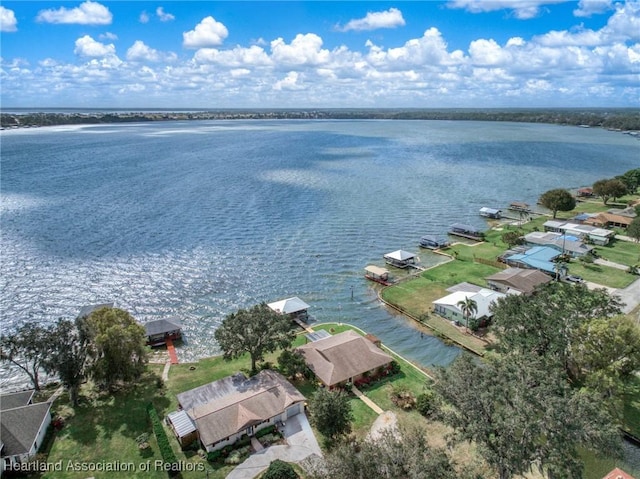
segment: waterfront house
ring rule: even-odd
[[[149,321],[143,324],[147,338],[147,344],[152,345],[150,346],[165,344],[167,339],[176,340],[182,338],[182,324],[176,319],[161,319]]]
[[[487,284],[491,289],[508,294],[513,294],[511,293],[530,295],[538,288],[553,280],[550,276],[542,272],[535,269],[507,268],[507,269],[486,277]]]
[[[425,235],[421,237],[419,245],[421,247],[431,249],[436,249],[443,248],[449,246],[449,241],[445,238],[440,237],[435,235]]]
[[[584,224],[605,228],[612,228],[617,227],[626,229],[631,223],[633,219],[632,217],[615,214],[606,212],[608,213],[600,213],[585,220]]]
[[[416,264],[417,258],[415,254],[402,250],[397,250],[390,253],[385,254],[383,257],[386,263],[395,267],[400,268],[406,268],[412,265]]]
[[[567,254],[573,257],[580,257],[592,253],[594,247],[583,243],[578,237],[570,235],[551,232],[531,232],[524,236],[525,244],[533,246],[547,246],[556,249],[562,254]]]
[[[480,241],[484,240],[484,233],[477,228],[473,226],[465,224],[459,223],[455,223],[451,225],[448,233],[451,235],[458,236],[466,238]]]
[[[234,443],[245,435],[252,436],[260,430],[284,421],[293,416],[304,412],[305,397],[279,373],[269,370],[264,370],[249,379],[241,372],[179,394],[177,398],[180,410],[184,411],[195,427],[196,435],[184,414],[172,414],[168,420],[176,435],[183,434],[179,439],[182,445],[188,445],[188,440],[198,438],[202,447],[208,452],[214,451]]]
[[[0,467],[0,471],[10,471],[17,468],[19,464],[26,463],[34,457],[43,444],[48,426],[51,422],[50,402],[33,403],[34,390],[1,394],[0,397],[0,426],[1,430],[0,443],[0,456],[2,460]]]
[[[500,256],[500,260],[510,266],[528,269],[536,269],[551,275],[556,275],[557,271],[557,267],[555,261],[561,254],[561,252],[553,248],[546,246],[537,246],[535,247],[517,247],[506,252]]]
[[[464,323],[466,319],[458,303],[467,299],[473,300],[477,306],[477,310],[473,317],[481,322],[489,320],[493,314],[490,309],[491,305],[497,300],[506,296],[506,294],[486,288],[468,288],[469,290],[462,288],[456,290],[448,295],[433,301],[434,312],[447,319],[458,322]]]
[[[579,197],[590,197],[594,196],[592,187],[585,187],[583,188],[579,188],[575,194]]]
[[[293,319],[299,319],[306,320],[308,317],[308,310],[310,306],[298,297],[289,298],[270,303],[266,305],[276,313],[286,315]]]
[[[347,382],[353,382],[367,374],[372,374],[390,364],[393,358],[369,340],[352,330],[347,331],[328,337],[324,337],[296,348],[302,355],[307,365],[320,381],[327,387],[334,387],[343,385]]]
[[[482,207],[481,209],[480,207],[479,213],[481,216],[493,219],[500,219],[501,217],[501,210],[493,208],[486,207]]]
[[[588,225],[580,224],[569,222],[553,220],[549,220],[543,224],[545,231],[552,232],[561,233],[581,238],[583,240],[587,240],[592,243],[598,245],[604,245],[608,244],[615,234],[613,231]]]

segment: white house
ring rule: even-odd
[[[465,317],[458,303],[467,299],[473,300],[476,304],[477,310],[473,317],[479,320],[485,320],[491,318],[492,314],[489,307],[497,300],[506,296],[506,294],[486,288],[481,288],[477,291],[468,291],[460,290],[452,293],[433,302],[435,312],[440,315],[454,321],[465,322]]]

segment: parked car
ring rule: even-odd
[[[583,283],[584,281],[582,277],[575,275],[568,275],[565,279],[566,281],[576,283]]]

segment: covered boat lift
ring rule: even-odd
[[[270,303],[268,303],[268,307],[277,313],[287,315],[295,319],[306,319],[308,316],[308,310],[310,306],[298,297],[289,298]]]
[[[386,254],[383,257],[387,263],[395,267],[400,268],[406,268],[410,266],[415,265],[417,258],[415,254],[402,250],[396,250],[396,251]]]

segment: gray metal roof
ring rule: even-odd
[[[168,413],[168,418],[172,424],[175,431],[178,436],[182,438],[195,431],[196,431],[196,426],[194,422],[185,410],[180,411],[175,411],[169,414]]]
[[[305,334],[305,336],[309,341],[314,342],[331,336],[331,334],[325,330],[319,330],[311,333]]]
[[[167,333],[173,331],[182,329],[182,324],[178,320],[170,319],[172,320],[162,319],[158,319],[160,320],[155,320],[144,323],[146,334],[148,336]]]

